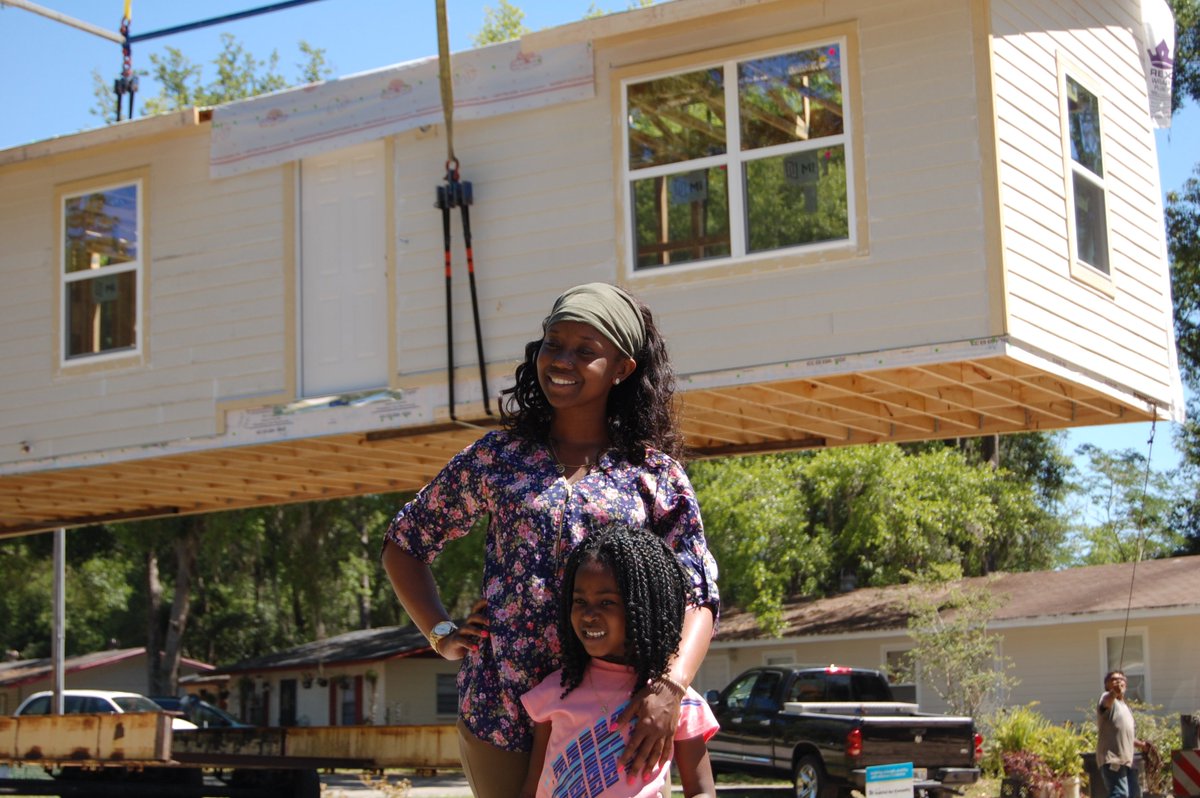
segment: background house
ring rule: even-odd
[[[256,725],[291,726],[428,724],[453,723],[457,715],[457,664],[434,654],[425,636],[414,626],[361,630],[308,643],[293,648],[218,668],[214,673],[228,676],[228,708],[243,720]]]
[[[962,580],[964,587],[985,587],[1003,601],[988,628],[999,637],[998,653],[1012,661],[1011,675],[1020,681],[1007,695],[1006,704],[1019,705],[1037,701],[1039,711],[1055,721],[1080,721],[1089,716],[1107,671],[1122,667],[1130,678],[1130,695],[1174,714],[1190,714],[1200,708],[1200,674],[1194,666],[1200,656],[1200,596],[1195,589],[1200,575],[1200,556],[1029,573],[999,574]],[[727,612],[696,682],[704,690],[720,688],[741,671],[752,666],[790,662],[885,668],[912,645],[906,633],[905,597],[911,586],[860,589],[821,600],[792,600],[785,611],[785,632],[775,639],[763,636],[750,613]],[[893,686],[902,698],[919,702],[924,710],[942,711],[947,707],[929,687],[919,684]]]
[[[148,669],[145,647],[106,650],[64,659],[64,683],[66,688],[115,690],[148,694]],[[36,692],[53,688],[52,661],[48,658],[13,660],[0,663],[0,715],[11,714],[24,698]],[[179,668],[181,678],[203,676],[213,671],[213,665],[182,657]]]
[[[689,444],[701,455],[963,436],[1179,416],[1182,404],[1175,365],[1161,203],[1141,52],[1146,49],[1139,0],[843,0],[682,0],[570,24],[457,56],[455,151],[474,186],[473,231],[489,399],[503,387],[554,296],[574,282],[622,282],[648,301],[673,350]],[[436,62],[426,60],[210,109],[179,112],[0,151],[0,370],[0,534],[414,488],[495,419],[484,412],[466,280],[453,280],[453,372],[449,374],[440,213],[429,207],[444,170],[447,141],[437,113]]]

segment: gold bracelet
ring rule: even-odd
[[[687,688],[680,682],[672,677],[668,674],[663,674],[658,681],[666,686],[676,694],[681,701],[687,693]]]

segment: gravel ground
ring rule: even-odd
[[[343,772],[321,775],[322,795],[326,798],[431,798],[470,798],[471,794],[464,776],[459,771],[441,771],[435,776],[418,776],[412,773],[388,772],[384,783],[374,776]],[[784,798],[791,793],[790,786],[782,783],[778,785],[756,784],[723,784],[718,784],[718,791],[722,798]],[[411,785],[406,792],[400,785],[407,779]]]

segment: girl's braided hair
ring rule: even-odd
[[[654,448],[679,460],[682,456],[682,437],[679,432],[674,403],[675,377],[664,340],[655,323],[651,312],[645,304],[633,298],[641,312],[646,332],[646,343],[634,357],[638,366],[631,375],[609,391],[606,413],[609,438],[613,449],[631,463],[642,464],[647,448]],[[548,439],[553,412],[538,383],[536,362],[543,339],[539,338],[526,344],[523,362],[516,369],[514,386],[503,390],[502,419],[505,428],[528,440],[543,441]]]
[[[679,648],[688,594],[688,577],[676,556],[661,538],[645,530],[615,524],[592,533],[574,549],[567,562],[560,605],[559,631],[563,646],[562,659],[564,696],[580,684],[590,658],[574,631],[571,618],[576,573],[583,563],[598,562],[606,565],[614,574],[625,610],[627,656],[637,675],[631,696],[648,683],[659,679],[667,672],[669,661]]]

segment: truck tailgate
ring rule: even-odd
[[[936,716],[924,717],[911,715],[899,717],[861,717],[862,755],[858,761],[859,767],[871,765],[911,761],[915,767],[970,767],[974,765],[974,726],[970,718]]]

